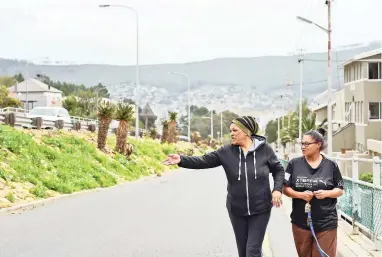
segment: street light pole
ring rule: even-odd
[[[277,140],[278,138],[277,143],[277,147],[279,151],[280,149],[281,142],[280,133],[280,116],[279,114],[278,121],[278,135]]]
[[[135,138],[138,139],[139,137],[139,107],[138,103],[139,99],[140,83],[140,79],[139,58],[139,15],[137,10],[131,7],[124,5],[99,5],[100,8],[116,7],[129,9],[135,13],[136,21],[136,77],[137,97],[135,109],[136,119],[136,123]]]
[[[221,143],[223,143],[223,111],[221,111],[220,116],[220,123],[221,127],[220,130],[221,130],[220,133],[221,136],[220,140],[221,138]]]
[[[284,118],[285,104],[283,99],[284,95],[280,95],[280,96],[282,103],[282,127],[284,130]]]
[[[288,91],[289,98],[288,101],[288,128],[290,128],[291,118],[291,108],[292,96],[291,89],[292,83],[289,83],[285,86],[287,86],[289,90]]]
[[[311,24],[316,26],[327,33],[328,37],[328,75],[327,73],[328,79],[328,103],[327,107],[328,127],[327,146],[328,144],[327,150],[327,154],[330,158],[332,155],[332,101],[332,81],[331,76],[332,78],[331,69],[331,35],[332,31],[331,20],[331,4],[332,0],[326,0],[326,3],[328,7],[328,30],[323,27],[305,18],[298,16],[296,18],[306,23]]]
[[[99,91],[104,89],[108,90],[107,89],[106,87],[102,87],[96,90],[96,107],[97,114],[98,116],[98,111],[99,107],[98,109],[99,106],[98,105]]]
[[[25,81],[26,87],[26,105],[25,107],[27,108],[25,108],[29,113],[29,107],[28,92],[28,88],[29,72],[29,63],[27,59],[26,64],[26,77]]]
[[[214,137],[213,132],[213,110],[211,110],[211,141]]]
[[[327,106],[328,115],[327,113],[328,119],[328,131],[327,142],[328,144],[327,153],[329,157],[332,157],[332,89],[331,68],[331,35],[332,31],[331,26],[331,0],[327,0],[326,2],[328,6],[328,58],[328,108]]]
[[[304,63],[302,48],[301,50],[301,54],[299,59],[298,60],[298,61],[300,65],[300,76],[299,101],[299,142],[303,141],[302,140],[302,96],[303,78],[303,61]]]
[[[191,95],[190,88],[191,80],[189,75],[185,73],[177,72],[170,72],[170,74],[179,75],[186,77],[188,81],[188,139],[190,143],[191,141],[191,134],[190,130],[191,122]]]

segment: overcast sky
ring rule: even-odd
[[[53,61],[69,61],[77,63],[102,63],[122,65],[135,65],[136,42],[135,19],[134,13],[126,9],[116,8],[99,9],[97,4],[123,4],[131,6],[138,10],[140,21],[140,59],[142,64],[191,62],[222,57],[249,57],[272,54],[288,54],[299,48],[303,48],[310,52],[315,51],[325,51],[327,47],[327,35],[316,27],[297,21],[295,17],[299,15],[312,20],[327,28],[327,8],[323,0],[148,0],[0,0],[1,5],[0,26],[0,58],[16,58],[40,61],[48,58]],[[333,47],[382,39],[382,31],[380,27],[382,23],[382,0],[336,0],[333,4]]]

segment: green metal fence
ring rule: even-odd
[[[338,205],[338,209],[346,216],[358,225],[360,225],[365,228],[376,238],[382,238],[382,189],[379,187],[372,184],[360,181],[355,181],[350,178],[344,177],[344,195],[339,198]]]

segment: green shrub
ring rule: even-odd
[[[361,175],[360,173],[359,179],[362,181],[370,183],[373,183],[373,173],[362,173]]]

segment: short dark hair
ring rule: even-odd
[[[307,135],[312,137],[317,142],[321,143],[320,151],[323,151],[326,147],[327,146],[325,140],[324,136],[326,132],[323,128],[320,128],[316,130],[311,130],[305,133],[304,135]]]

